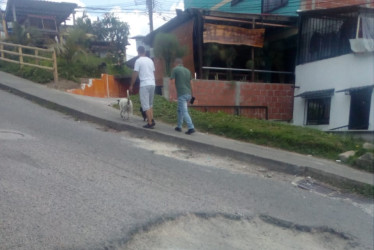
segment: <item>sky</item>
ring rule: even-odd
[[[149,33],[149,18],[146,12],[146,0],[50,0],[48,1],[61,2],[71,2],[76,3],[79,7],[76,11],[76,18],[81,17],[84,10],[92,21],[94,21],[99,17],[100,18],[107,12],[113,12],[122,21],[127,23],[130,27],[130,32],[129,37],[132,37],[140,35],[145,35]],[[176,16],[176,9],[184,9],[184,0],[154,0],[155,4],[155,10],[153,16],[153,21],[154,29],[156,29],[171,19]],[[137,55],[135,40],[133,39],[129,39],[130,44],[127,48],[127,60]],[[6,4],[6,0],[0,0],[0,8],[5,11]],[[72,19],[66,23],[72,24]]]
[[[102,17],[105,12],[113,12],[122,21],[127,23],[130,27],[130,32],[129,37],[148,34],[150,30],[149,25],[149,18],[146,12],[146,0],[104,0],[105,2],[98,0],[64,0],[67,1],[72,1],[85,8],[79,9],[78,10],[81,14],[84,9],[92,21],[96,20],[97,16]],[[153,15],[153,21],[154,29],[156,29],[171,19],[176,16],[176,9],[184,9],[184,5],[183,0],[154,0],[155,4],[155,11]],[[136,48],[136,44],[134,39],[129,39],[130,44],[127,48],[127,60],[137,55]]]

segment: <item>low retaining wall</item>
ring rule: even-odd
[[[292,120],[293,111],[294,89],[292,84],[257,83],[245,82],[223,81],[201,80],[197,79],[192,81],[193,93],[196,99],[194,105],[198,109],[212,112],[221,111],[233,114],[238,113],[238,108],[241,115],[253,118],[288,121]],[[169,83],[169,100],[177,101],[175,86]]]
[[[80,89],[76,89],[66,90],[70,93],[87,96],[106,98],[112,97],[116,98],[117,97],[127,97],[127,91],[130,85],[130,78],[115,78],[113,75],[103,74],[102,73],[101,78],[88,79],[88,83],[82,83]],[[136,94],[138,90],[138,86],[137,83],[134,87],[135,93]]]

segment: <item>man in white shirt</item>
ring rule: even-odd
[[[153,62],[150,58],[145,55],[145,49],[143,46],[139,46],[137,51],[138,51],[139,58],[136,60],[129,90],[131,92],[133,91],[133,87],[138,76],[140,80],[140,85],[139,94],[141,105],[143,110],[146,114],[147,120],[147,124],[143,126],[144,128],[153,129],[155,124],[153,117],[153,104],[155,89],[155,74],[154,76],[155,67]]]

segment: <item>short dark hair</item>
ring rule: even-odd
[[[183,65],[183,59],[181,58],[176,58],[175,61],[175,63],[179,65]]]
[[[145,52],[145,48],[143,46],[139,46],[137,50],[139,54],[144,54]]]

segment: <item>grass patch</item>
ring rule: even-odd
[[[196,129],[202,132],[206,132],[234,139],[257,144],[281,149],[308,155],[311,155],[332,160],[337,160],[340,153],[352,150],[362,153],[367,151],[362,148],[363,141],[359,140],[347,135],[337,135],[314,129],[291,125],[285,123],[262,120],[252,119],[240,116],[230,115],[223,112],[213,113],[207,113],[198,111],[191,108],[189,110]],[[154,102],[154,115],[155,119],[171,124],[176,124],[177,118],[177,103],[171,102],[156,94]],[[140,107],[139,96],[133,96],[132,100],[134,104],[134,111],[140,115],[139,109]]]

